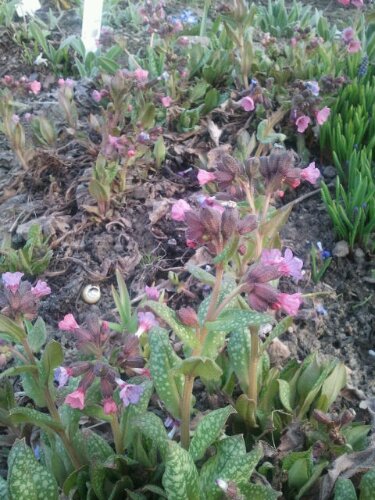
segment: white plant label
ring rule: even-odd
[[[37,10],[41,8],[41,6],[39,0],[20,0],[17,5],[16,10],[18,16],[20,17],[24,17],[27,15],[33,16]]]
[[[97,43],[99,39],[101,30],[102,14],[103,4],[103,0],[84,0],[82,32],[81,38],[87,52],[96,52],[97,48]]]

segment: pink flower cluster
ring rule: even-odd
[[[21,88],[35,95],[39,94],[41,90],[41,83],[37,80],[30,80],[24,76],[17,80],[12,76],[10,75],[5,75],[1,80],[2,84],[11,89]]]
[[[295,124],[299,133],[304,133],[308,127],[311,122],[311,118],[309,116],[305,115],[301,115],[296,119]],[[320,126],[324,124],[327,120],[330,114],[330,108],[326,107],[323,107],[323,108],[317,111],[316,111],[315,115],[316,123]]]
[[[355,37],[355,32],[353,28],[352,27],[348,27],[343,30],[342,35],[342,40],[345,45],[346,45],[348,53],[356,53],[360,51],[361,49],[361,44],[359,40]]]
[[[364,4],[363,0],[337,0],[341,5],[348,6],[351,4],[357,8],[361,8],[365,5]]]

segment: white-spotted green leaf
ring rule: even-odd
[[[338,478],[335,484],[334,495],[334,500],[357,500],[357,496],[355,488],[351,480],[347,478]]]
[[[222,374],[222,369],[210,358],[202,356],[190,356],[190,357],[182,361],[179,366],[173,369],[173,373],[178,374],[188,375],[196,377],[200,377],[208,381],[211,380],[218,380]]]
[[[257,464],[264,454],[260,446],[253,449],[250,453],[246,453],[245,443],[242,435],[234,435],[226,438],[218,442],[216,446],[216,454],[203,464],[200,474],[200,481],[203,498],[214,500],[222,500],[222,490],[217,486],[216,482],[219,478],[227,482],[232,481],[238,486],[247,484]]]
[[[375,468],[364,474],[364,475],[361,480],[360,485],[360,493],[359,500],[371,500],[374,498],[375,486]]]
[[[189,265],[187,268],[190,274],[191,274],[197,279],[201,282],[209,285],[213,286],[215,282],[215,277],[211,274],[204,270],[198,266],[193,265]]]
[[[249,329],[245,328],[233,330],[229,338],[229,341],[227,347],[230,363],[237,377],[242,390],[245,394],[247,392],[249,381],[248,377],[251,347],[251,341]]]
[[[19,440],[13,445],[8,458],[8,484],[9,500],[58,500],[58,487],[54,478],[48,470],[46,469],[35,459],[33,451],[26,445],[25,440]]]
[[[283,494],[260,484],[254,484],[250,483],[245,485],[240,486],[240,492],[243,494],[245,499],[258,500],[275,500]]]
[[[98,434],[94,432],[89,429],[85,429],[82,433],[84,446],[88,462],[90,463],[102,463],[112,455],[114,454],[114,451],[105,439]]]
[[[167,494],[168,499],[173,500],[201,500],[198,472],[193,460],[188,452],[175,442],[171,441],[168,444],[168,451],[165,466],[165,470],[162,481],[163,486]]]
[[[164,425],[162,421],[158,416],[151,412],[146,412],[137,418],[134,423],[147,438],[154,442],[159,449],[161,454],[164,459],[168,450],[168,436]]]
[[[223,408],[215,410],[206,415],[199,423],[196,429],[189,448],[189,452],[194,461],[200,460],[204,455],[208,447],[218,439],[229,416],[236,411],[234,409],[231,405]]]
[[[193,348],[198,345],[198,340],[194,329],[186,326],[179,322],[176,313],[166,305],[155,301],[149,301],[144,304],[148,307],[156,314],[167,323],[176,335],[183,341],[186,346]]]
[[[176,354],[171,347],[168,334],[164,329],[158,328],[153,328],[149,333],[150,356],[149,363],[150,370],[155,387],[158,394],[169,413],[176,418],[180,418],[180,400],[183,390],[184,376],[173,374],[173,369],[177,367],[181,362],[180,358]]]
[[[266,314],[248,310],[235,309],[227,310],[215,321],[206,323],[209,330],[216,330],[228,332],[231,332],[235,330],[242,329],[241,330],[251,325],[259,326],[268,322],[272,321],[272,317]]]
[[[288,411],[292,413],[294,411],[291,407],[290,390],[289,384],[286,380],[278,379],[279,387],[279,394],[280,400],[284,408]]]
[[[0,498],[3,500],[7,500],[9,499],[8,494],[8,490],[7,481],[5,480],[0,476]]]
[[[34,425],[43,429],[48,430],[60,431],[64,429],[62,424],[52,419],[48,414],[40,412],[31,408],[21,407],[16,407],[9,412],[12,423],[16,424],[23,423],[30,423]]]
[[[28,342],[33,352],[38,353],[43,345],[45,344],[47,337],[47,333],[45,323],[41,317],[38,317],[34,325],[30,322],[25,322],[28,334]]]

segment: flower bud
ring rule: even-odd
[[[185,307],[178,310],[177,314],[180,320],[184,325],[193,327],[198,326],[199,320],[198,322],[198,317],[195,311],[192,307]]]

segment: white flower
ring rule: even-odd
[[[48,60],[44,58],[43,57],[43,53],[40,53],[37,57],[34,62],[34,65],[41,66],[39,65],[43,65],[47,66],[48,64]]]

